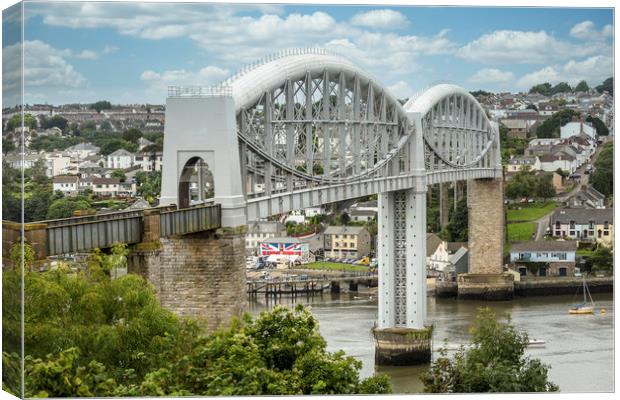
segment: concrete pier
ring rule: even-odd
[[[421,329],[399,327],[391,328],[377,328],[373,329],[373,333],[375,340],[375,363],[379,365],[393,365],[398,366],[422,364],[429,363],[431,359],[432,346],[431,341],[433,328],[430,325]]]

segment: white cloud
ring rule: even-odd
[[[469,61],[497,64],[502,63],[537,63],[542,64],[572,58],[576,53],[585,56],[590,55],[602,49],[584,45],[577,45],[567,42],[558,40],[544,31],[535,32],[523,31],[500,30],[485,34],[459,49],[457,55]]]
[[[50,93],[56,93],[60,90],[83,88],[88,84],[86,78],[64,59],[70,55],[70,51],[63,49],[57,49],[42,41],[23,41],[23,58],[24,62],[23,77],[25,95],[24,102],[30,102]],[[21,49],[20,42],[3,48],[2,54],[3,70],[3,106],[13,105],[20,102],[20,97],[22,77],[21,62]]]
[[[595,41],[600,40],[613,36],[613,27],[610,25],[606,25],[600,30],[602,31],[597,31],[593,22],[591,21],[584,21],[574,25],[570,31],[570,35],[576,38],[584,40],[591,40]]]
[[[548,66],[536,71],[532,72],[525,75],[518,80],[517,86],[521,88],[529,88],[537,84],[542,83],[548,82],[553,84],[562,81],[562,79],[557,70],[554,67]]]
[[[99,58],[99,56],[95,51],[89,50],[84,50],[74,56],[77,58],[82,59],[95,60]]]
[[[286,48],[315,46],[335,49],[373,73],[381,76],[408,73],[418,70],[417,60],[422,55],[448,54],[456,49],[456,45],[447,37],[447,29],[428,37],[375,32],[364,29],[365,25],[353,25],[349,22],[336,21],[333,17],[324,12],[282,14],[283,9],[257,9],[267,14],[256,16],[256,7],[212,5],[203,4],[127,3],[48,3],[37,7],[45,24],[75,28],[109,27],[115,29],[121,34],[153,40],[178,37],[187,37],[192,40],[220,66],[237,69],[240,63],[249,63],[266,55]],[[357,21],[377,25],[406,22],[406,18],[398,12],[389,10],[377,10],[356,15]]]
[[[502,71],[498,69],[490,68],[486,68],[476,72],[475,74],[470,77],[468,81],[472,83],[481,84],[502,85],[506,85],[514,82],[515,78],[514,74],[509,71]]]
[[[378,28],[382,29],[389,28],[395,29],[404,27],[408,25],[408,21],[405,15],[397,11],[389,9],[383,9],[379,10],[373,10],[366,12],[359,13],[353,16],[351,20],[351,24],[358,26],[364,26],[372,28]]]
[[[599,85],[605,79],[613,75],[613,58],[604,56],[594,56],[580,61],[572,60],[563,65],[555,66],[548,66],[536,71],[526,74],[518,80],[517,86],[522,89],[527,89],[537,84],[547,82],[554,84],[564,81],[574,86],[583,79],[591,86]]]
[[[388,86],[389,92],[397,98],[400,99],[406,99],[410,97],[414,92],[410,87],[407,82],[401,80],[392,85]]]
[[[231,73],[227,70],[212,66],[208,66],[201,69],[197,72],[189,71],[183,69],[179,70],[173,70],[165,71],[160,73],[149,70],[145,71],[141,74],[140,78],[147,86],[147,90],[152,93],[158,93],[162,94],[166,92],[168,86],[211,86],[225,79]]]
[[[103,49],[101,53],[105,55],[114,53],[120,49],[116,46],[112,45],[106,45]]]

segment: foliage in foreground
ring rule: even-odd
[[[506,322],[500,322],[489,308],[480,308],[474,325],[471,329],[472,347],[468,349],[461,348],[452,359],[448,358],[444,349],[440,357],[433,362],[429,370],[422,378],[425,392],[436,393],[532,392],[551,392],[559,390],[558,386],[548,380],[549,367],[537,359],[531,359],[524,355],[528,337],[526,333],[517,331],[511,324],[508,316]]]
[[[376,376],[360,381],[361,362],[340,352],[330,353],[326,351],[326,343],[318,329],[318,323],[309,310],[299,306],[293,310],[280,306],[253,319],[248,316],[232,322],[231,327],[209,335],[203,335],[195,322],[180,319],[159,305],[153,287],[145,279],[132,274],[116,279],[110,279],[110,271],[125,262],[126,248],[117,245],[110,256],[97,251],[91,258],[87,270],[75,272],[65,266],[43,273],[25,271],[26,324],[25,335],[25,397],[56,397],[188,395],[331,394],[388,393],[392,390],[387,376]],[[19,318],[3,320],[3,340],[5,349],[18,349],[20,330]],[[15,352],[3,352],[3,367],[5,371],[19,371],[20,356]],[[3,290],[3,311],[19,310],[19,296],[11,296],[12,291]],[[4,389],[19,395],[19,374],[4,375],[3,383]],[[3,273],[3,289],[13,287],[22,278],[18,269]]]

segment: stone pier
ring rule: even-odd
[[[431,341],[433,328],[430,325],[421,329],[415,329],[402,327],[386,328],[380,329],[376,328],[372,331],[375,339],[375,363],[379,365],[393,365],[398,366],[422,364],[431,362]]]
[[[467,193],[468,197],[469,227],[469,273],[458,275],[458,297],[465,299],[503,300],[513,298],[513,275],[503,272],[504,219],[502,181],[499,177],[498,179],[482,179],[469,181]]]
[[[136,245],[129,257],[129,272],[137,273],[145,277],[155,286],[161,305],[178,315],[195,318],[205,325],[208,331],[212,331],[229,323],[232,317],[240,316],[243,311],[246,300],[245,249],[244,232],[229,228],[221,228],[214,232],[203,232],[176,237],[160,238],[159,240]]]

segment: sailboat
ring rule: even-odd
[[[593,314],[595,305],[593,301],[585,280],[585,275],[583,278],[583,302],[576,304],[568,310],[569,314]],[[586,298],[586,291],[589,297],[590,302],[588,305]]]

